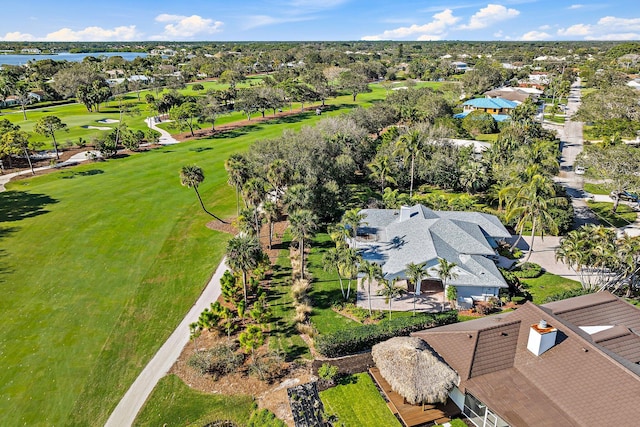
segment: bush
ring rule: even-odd
[[[366,325],[318,336],[314,341],[316,350],[325,357],[334,358],[356,353],[370,349],[374,345],[395,336],[405,336],[413,332],[428,328],[457,322],[457,311],[449,311],[444,313],[432,314],[423,314],[410,317],[402,317],[384,320],[377,324]]]
[[[528,262],[521,265],[515,270],[513,272],[514,275],[519,278],[536,278],[540,276],[543,272],[542,267],[537,264]]]
[[[199,83],[196,83],[192,85],[192,90],[195,91],[199,91],[204,90],[204,86],[203,85]]]
[[[254,358],[249,366],[249,374],[256,377],[262,381],[265,381],[270,383],[286,374],[284,355],[276,351],[274,351],[262,356]]]
[[[256,410],[251,414],[247,427],[286,427],[286,423],[276,417],[273,413],[266,409]]]
[[[221,375],[225,375],[236,371],[242,364],[244,360],[244,356],[236,352],[236,346],[232,344],[220,344],[208,350],[197,352],[190,357],[187,364],[201,374],[209,374],[216,378]]]
[[[579,289],[567,290],[557,293],[548,296],[544,301],[545,303],[562,300],[574,297],[588,294],[594,292],[586,289],[580,288]]]
[[[324,363],[318,370],[318,374],[319,378],[324,380],[331,381],[335,378],[338,373],[338,368],[337,366],[326,363]]]

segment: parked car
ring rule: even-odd
[[[585,172],[585,168],[581,166],[576,166],[574,170],[575,174],[579,175],[583,175]]]
[[[612,199],[616,199],[618,198],[623,201],[627,201],[631,202],[640,203],[640,196],[636,194],[624,190],[622,191],[613,191],[609,194]]]

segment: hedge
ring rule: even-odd
[[[390,320],[386,319],[376,324],[367,325],[320,335],[314,339],[315,349],[324,356],[331,358],[340,357],[368,350],[375,344],[396,336],[405,336],[413,332],[433,327],[457,322],[457,311],[453,310],[443,313],[429,314],[419,314],[415,316],[394,318]]]
[[[526,262],[520,266],[515,270],[512,271],[515,276],[519,278],[536,278],[540,276],[543,272],[542,267],[536,263]]]

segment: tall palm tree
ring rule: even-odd
[[[262,178],[254,177],[246,181],[242,188],[242,192],[246,202],[253,207],[254,219],[254,224],[256,228],[256,235],[260,238],[260,226],[259,219],[260,213],[259,206],[266,198],[266,183]]]
[[[453,279],[457,278],[458,276],[454,269],[457,265],[456,263],[450,262],[443,258],[438,258],[438,262],[437,273],[443,284],[443,299],[441,311],[444,311],[447,286],[447,281]]]
[[[535,235],[538,230],[543,238],[545,229],[547,229],[553,234],[558,233],[558,227],[550,213],[550,209],[553,205],[562,206],[567,204],[566,199],[560,197],[556,197],[555,185],[551,179],[541,174],[537,174],[532,177],[530,182],[519,187],[512,194],[507,204],[506,221],[517,219],[515,228],[521,236],[527,225],[531,225],[531,240],[528,254],[524,262],[527,262],[533,252]]]
[[[389,311],[389,319],[391,319],[391,304],[393,299],[403,294],[406,291],[397,285],[398,278],[397,277],[392,280],[390,280],[383,278],[379,282],[382,286],[382,288],[378,290],[378,295],[385,297],[385,302],[388,303]]]
[[[422,263],[418,264],[412,262],[406,265],[406,272],[407,278],[410,282],[414,284],[414,291],[413,312],[415,316],[416,310],[416,297],[421,294],[421,284],[423,276],[428,276],[428,272],[426,269],[426,263]]]
[[[226,252],[228,266],[235,271],[242,271],[243,287],[244,303],[247,304],[247,275],[249,271],[254,269],[259,265],[263,258],[263,253],[259,243],[255,237],[242,234],[229,240]]]
[[[395,185],[396,181],[395,179],[391,174],[393,170],[393,166],[391,161],[388,155],[380,155],[375,157],[373,161],[367,165],[371,172],[371,177],[376,180],[378,180],[380,183],[381,192],[383,192],[385,187],[385,182],[394,183]]]
[[[204,181],[205,177],[203,172],[201,168],[195,165],[188,165],[182,167],[180,172],[180,176],[181,184],[189,188],[193,188],[196,194],[202,208],[204,212],[208,214],[216,219],[221,222],[226,224],[227,222],[221,219],[212,213],[207,210],[202,200],[198,190],[198,186]]]
[[[409,196],[412,197],[415,172],[415,164],[424,157],[425,149],[425,136],[420,130],[413,130],[401,136],[396,143],[396,147],[395,154],[403,157],[405,163],[409,162],[410,166],[410,191]]]
[[[249,179],[249,171],[247,167],[247,159],[241,154],[232,154],[225,162],[224,166],[228,174],[228,184],[234,187],[236,192],[237,216],[240,212],[240,191],[244,184]]]
[[[588,246],[589,238],[585,229],[583,228],[579,230],[572,230],[565,236],[561,238],[559,246],[555,252],[555,257],[557,261],[561,261],[575,271],[578,275],[583,289],[588,289],[592,286],[586,281],[584,269],[589,263],[590,253]]]
[[[339,253],[339,268],[343,277],[347,277],[348,281],[347,290],[345,300],[349,301],[352,280],[357,277],[359,264],[362,262],[362,258],[356,249],[344,246],[342,246],[337,248]]]
[[[299,246],[301,265],[301,277],[304,278],[304,271],[305,261],[304,257],[305,251],[305,241],[313,236],[317,226],[317,218],[310,210],[304,209],[300,209],[289,215],[289,219],[291,226],[291,230],[293,238],[299,240]]]
[[[310,192],[307,186],[303,184],[295,184],[289,187],[288,187],[283,197],[283,202],[286,207],[286,211],[290,213],[300,209],[304,209],[308,206],[309,202],[309,194]]]
[[[357,235],[357,229],[358,227],[366,217],[366,214],[362,214],[358,209],[352,209],[346,211],[343,215],[342,219],[342,223],[349,229],[349,234],[355,244],[355,239]]]
[[[263,207],[264,216],[267,221],[268,227],[268,247],[270,251],[272,247],[273,233],[273,227],[274,223],[278,220],[279,216],[279,211],[277,203],[268,200],[263,203],[262,209]]]
[[[361,263],[359,268],[359,272],[364,274],[362,281],[362,286],[364,286],[365,280],[367,284],[368,296],[368,307],[370,316],[372,314],[371,299],[371,285],[374,281],[378,281],[383,279],[383,274],[381,266],[377,264],[366,260]]]
[[[335,243],[336,247],[349,246],[349,239],[351,236],[351,228],[346,226],[343,221],[334,225],[329,227],[328,232],[331,239]]]

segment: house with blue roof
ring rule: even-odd
[[[359,212],[365,216],[358,229],[358,237],[354,244],[362,255],[363,259],[380,265],[385,278],[391,280],[395,278],[406,279],[406,270],[409,263],[424,264],[428,273],[425,277],[425,282],[437,280],[438,259],[442,258],[457,265],[454,269],[455,277],[446,284],[456,286],[458,307],[469,307],[476,301],[485,301],[493,297],[498,297],[499,289],[509,287],[492,259],[497,258],[496,249],[499,241],[512,237],[496,216],[478,212],[446,211],[435,211],[419,204],[411,207],[405,206],[399,209],[365,209]],[[415,290],[407,289],[420,295],[420,283]]]
[[[518,106],[517,102],[512,101],[502,98],[474,98],[463,103],[463,112],[453,116],[456,118],[463,118],[471,112],[476,110],[480,110],[488,113],[492,115],[496,121],[501,122],[510,119],[511,112]]]

